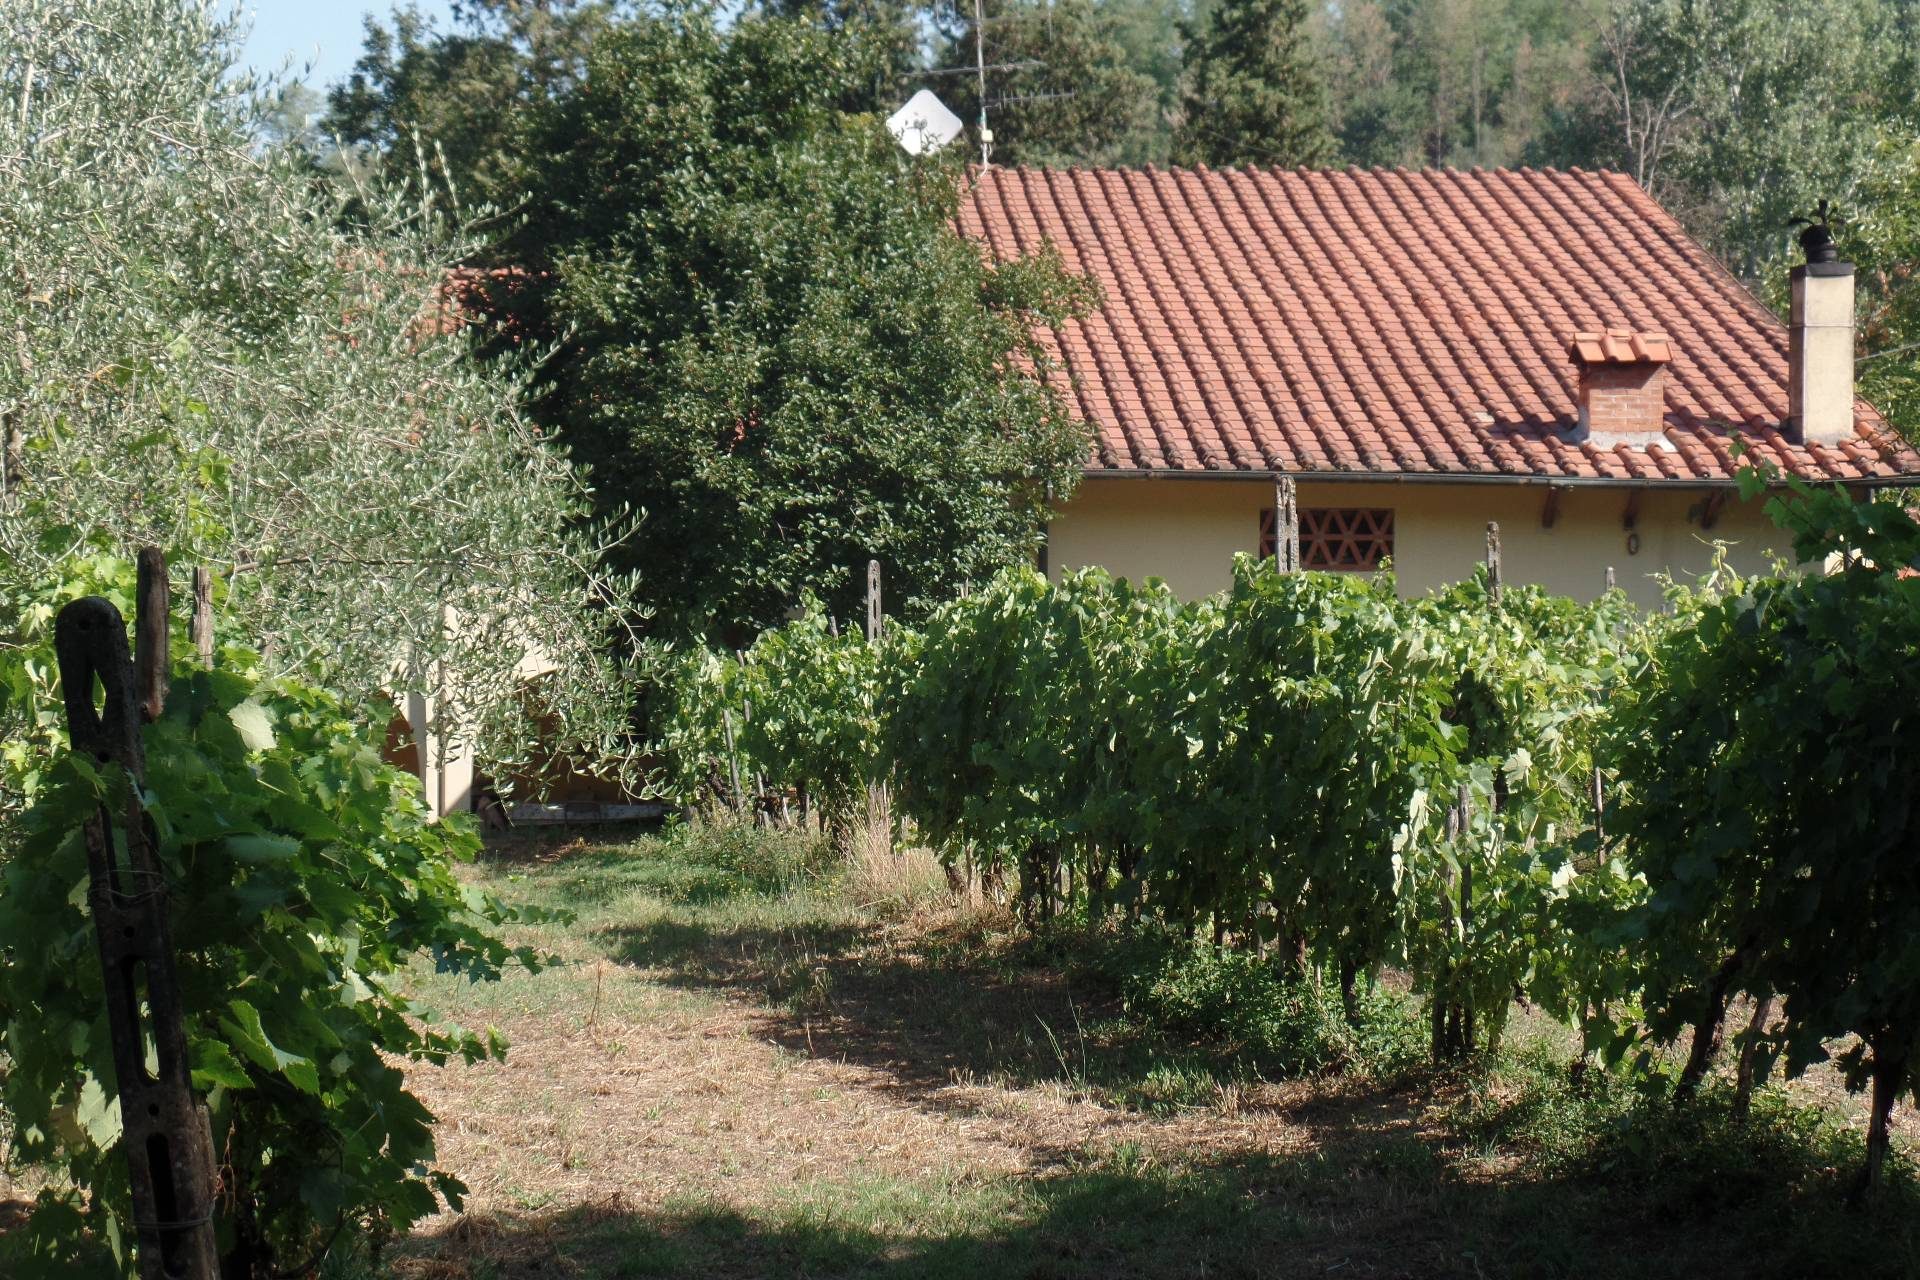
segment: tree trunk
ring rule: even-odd
[[[1004,903],[1004,883],[1005,873],[1003,864],[997,858],[980,869],[979,877],[983,896],[996,904]]]
[[[1696,1026],[1689,1057],[1675,1091],[1674,1099],[1675,1105],[1684,1105],[1692,1100],[1718,1052],[1728,992],[1740,967],[1741,955],[1737,953],[1726,961],[1715,975],[1706,992],[1706,1004],[1701,1021]]]
[[[1359,1010],[1357,990],[1357,982],[1359,966],[1350,959],[1341,961],[1339,976],[1342,1006],[1345,1019],[1350,1027],[1357,1027],[1359,1023]]]
[[[1755,1070],[1758,1047],[1757,1042],[1771,1014],[1774,996],[1769,994],[1758,1000],[1742,1041],[1737,1068],[1735,1094],[1732,1107],[1733,1118],[1737,1122],[1745,1122],[1750,1114],[1751,1098],[1755,1082]]]
[[[836,858],[844,861],[850,859],[854,852],[856,819],[853,803],[847,797],[836,797],[823,810],[823,823],[830,846]]]
[[[1128,889],[1126,913],[1130,923],[1136,923],[1140,920],[1141,894],[1132,888],[1137,873],[1139,861],[1139,850],[1129,842],[1124,842],[1116,849],[1115,862],[1120,884]]]
[[[1305,932],[1289,914],[1281,902],[1277,899],[1272,902],[1276,915],[1277,935],[1280,953],[1290,979],[1297,980],[1306,977],[1309,961],[1309,948]]]
[[[1862,1185],[1865,1195],[1870,1199],[1878,1196],[1884,1184],[1885,1163],[1889,1148],[1889,1123],[1891,1110],[1900,1094],[1906,1078],[1912,1035],[1877,1036],[1869,1040],[1873,1050],[1871,1073],[1872,1084],[1870,1125],[1867,1144],[1867,1161]],[[1898,1049],[1891,1047],[1890,1041],[1898,1041]]]
[[[1036,841],[1028,844],[1023,853],[1019,891],[1023,918],[1031,928],[1047,918],[1051,904],[1052,890],[1051,867],[1045,845]]]

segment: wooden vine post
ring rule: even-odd
[[[105,804],[83,826],[89,865],[89,898],[101,963],[133,1203],[137,1267],[142,1280],[216,1280],[219,1263],[212,1215],[216,1169],[208,1113],[194,1092],[170,929],[168,885],[134,784],[117,819]],[[55,645],[72,747],[102,765],[119,765],[136,785],[146,779],[140,725],[161,715],[167,691],[169,591],[161,552],[146,547],[139,554],[135,653],[129,655],[123,617],[110,601],[94,596],[68,603],[57,616]],[[93,694],[96,682],[105,689],[104,705],[96,710]],[[149,1073],[146,1045],[151,1039],[157,1068]]]
[[[212,580],[210,570],[205,566],[195,566],[192,575],[192,600],[190,620],[190,635],[200,666],[206,669],[212,669],[215,642],[212,606]]]
[[[890,792],[884,779],[874,778],[867,787],[867,820],[870,839],[873,832],[880,831],[888,851],[892,852],[892,821]],[[870,559],[867,568],[866,614],[866,638],[869,645],[878,645],[883,632],[884,622],[881,567],[878,559]]]
[[[1446,814],[1446,836],[1455,849],[1459,867],[1457,878],[1451,871],[1443,872],[1445,887],[1442,892],[1443,924],[1450,936],[1460,944],[1461,956],[1457,967],[1443,959],[1435,982],[1431,1006],[1431,1052],[1436,1062],[1457,1058],[1473,1051],[1476,1032],[1470,998],[1471,966],[1467,955],[1473,932],[1473,867],[1464,850],[1471,837],[1472,807],[1468,785],[1460,784]]]
[[[744,797],[741,782],[741,773],[731,709],[722,711],[722,723],[728,756],[730,785],[729,806],[737,817],[741,814]]]
[[[1486,561],[1489,583],[1489,599],[1497,605],[1502,597],[1502,559],[1499,527],[1497,522],[1488,522],[1486,529]]]
[[[1296,481],[1292,475],[1282,475],[1276,482],[1274,525],[1276,568],[1283,573],[1295,573],[1301,569],[1300,531]]]

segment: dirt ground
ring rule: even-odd
[[[1136,1053],[1113,995],[1014,945],[1011,920],[911,883],[746,893],[733,876],[619,849],[537,844],[500,853],[477,873],[490,889],[578,915],[523,932],[565,963],[474,987],[422,975],[422,1005],[464,1025],[496,1024],[513,1044],[506,1062],[410,1069],[412,1088],[438,1117],[438,1164],[469,1184],[464,1213],[441,1213],[386,1250],[378,1265],[325,1280],[601,1280],[644,1276],[763,1277],[1246,1277],[1801,1276],[1858,1237],[1843,1269],[1851,1276],[1920,1274],[1920,1214],[1891,1225],[1838,1207],[1845,1170],[1816,1171],[1811,1190],[1776,1193],[1777,1168],[1710,1154],[1656,1187],[1629,1155],[1617,1181],[1555,1171],[1509,1143],[1465,1137],[1456,1121],[1472,1080],[1425,1073],[1391,1084],[1340,1076],[1280,1083],[1187,1066],[1162,1046]],[[1801,1088],[1859,1125],[1859,1107],[1827,1076]],[[1903,1108],[1900,1143],[1910,1153],[1920,1135]]]
[[[1440,1116],[1465,1085],[1441,1079],[1393,1089],[1338,1078],[1284,1083],[1218,1081],[1165,1107],[1120,1106],[1095,1080],[1113,1050],[1086,1029],[1110,1014],[1052,969],[993,964],[991,938],[1011,923],[951,904],[875,914],[860,903],[715,915],[617,891],[589,894],[570,967],[506,981],[483,1010],[514,1042],[506,1064],[416,1070],[413,1085],[441,1121],[441,1161],[471,1185],[466,1215],[429,1222],[400,1250],[395,1269],[414,1280],[562,1275],[967,1275],[1006,1265],[1021,1275],[1455,1276],[1601,1274],[1580,1253],[1606,1240],[1614,1213],[1590,1188],[1512,1187],[1518,1154],[1450,1139]],[[1654,1208],[1635,1228],[1637,1249],[1689,1275],[1794,1274],[1750,1269]],[[1155,1224],[1199,1214],[1190,1239]],[[1620,1274],[1670,1274],[1625,1260]],[[1086,1236],[1114,1241],[1105,1258]]]

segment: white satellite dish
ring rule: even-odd
[[[930,90],[922,89],[886,121],[887,128],[905,150],[914,155],[928,154],[937,151],[957,138],[963,130],[963,122]]]

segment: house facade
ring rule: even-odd
[[[1304,567],[1366,572],[1388,561],[1410,594],[1467,576],[1484,557],[1487,523],[1500,524],[1505,575],[1585,599],[1613,581],[1646,606],[1659,603],[1660,575],[1697,576],[1719,555],[1741,571],[1760,571],[1787,555],[1787,541],[1736,488],[1735,440],[1778,471],[1860,492],[1920,481],[1920,457],[1853,393],[1853,270],[1820,242],[1793,276],[1794,316],[1783,325],[1631,180],[1616,174],[1569,171],[999,169],[976,171],[960,213],[961,229],[1003,259],[1053,246],[1070,269],[1089,274],[1103,290],[1099,310],[1046,335],[1055,383],[1095,440],[1083,481],[1049,525],[1048,572],[1095,564],[1128,578],[1159,577],[1187,597],[1225,588],[1235,553],[1271,553],[1277,482],[1295,481]]]

